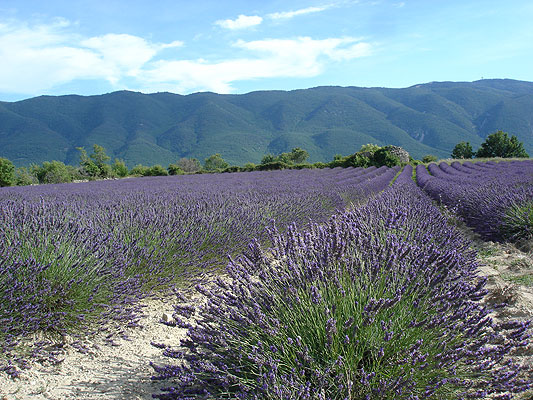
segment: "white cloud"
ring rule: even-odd
[[[216,21],[215,23],[220,26],[227,29],[234,30],[246,28],[254,26],[261,24],[263,18],[259,16],[253,16],[239,15],[237,19],[233,20],[229,19]]]
[[[109,34],[85,39],[73,34],[67,29],[70,25],[67,20],[59,19],[52,24],[31,26],[13,22],[0,24],[0,92],[39,94],[59,85],[78,79],[103,79],[113,84],[118,84],[123,77],[137,75],[142,67],[164,48],[180,46],[182,43],[178,41],[166,44],[151,43],[142,38],[124,34]]]
[[[270,18],[275,19],[289,19],[301,15],[313,13],[324,11],[334,6],[333,4],[329,4],[323,6],[309,7],[292,11],[271,13],[271,14],[266,15]]]
[[[140,68],[150,60],[163,48],[178,47],[182,45],[182,42],[177,41],[167,44],[153,44],[139,37],[125,34],[109,34],[97,37],[94,37],[81,41],[81,46],[91,49],[99,55],[103,66],[112,72],[107,74],[107,79],[113,83],[117,83],[122,75],[135,76],[139,73]]]
[[[216,60],[167,58],[161,53],[164,49],[182,46],[183,42],[155,43],[137,36],[111,33],[100,36],[83,37],[73,32],[67,21],[59,20],[51,24],[34,26],[12,22],[0,25],[0,92],[36,95],[50,92],[59,86],[74,83],[78,80],[94,80],[107,81],[116,89],[142,90],[146,92],[163,90],[181,93],[209,90],[221,93],[233,93],[236,82],[248,80],[271,78],[300,78],[317,76],[333,63],[342,62],[369,55],[374,47],[361,39],[351,37],[319,39],[304,37],[289,39],[271,39],[234,42],[228,53],[235,54],[237,48],[240,56]]]
[[[159,61],[143,74],[142,79],[147,88],[183,92],[206,90],[214,91],[220,93],[228,93],[233,91],[232,83],[239,81],[266,78],[300,78],[317,76],[326,68],[327,64],[333,61],[344,61],[369,55],[371,50],[370,44],[363,42],[356,38],[337,38],[318,40],[307,37],[303,37],[295,39],[271,39],[247,42],[239,40],[234,46],[251,52],[250,57],[216,62],[209,62],[205,60]]]

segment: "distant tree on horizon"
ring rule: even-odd
[[[228,167],[229,165],[221,156],[218,152],[205,159],[204,168],[207,171],[215,171],[224,169]]]
[[[528,158],[529,156],[523,147],[523,143],[518,141],[517,137],[513,135],[509,138],[507,133],[499,129],[497,132],[490,134],[482,144],[476,155],[477,158],[486,157],[518,158]]]
[[[0,157],[0,187],[11,186],[15,184],[15,166],[10,160],[6,158]]]
[[[474,155],[474,153],[471,144],[467,142],[462,141],[455,146],[451,154],[451,158],[458,159],[471,159]]]

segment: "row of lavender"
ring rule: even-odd
[[[335,210],[345,208],[349,202],[357,202],[386,187],[399,170],[390,168],[339,169],[298,170],[132,179],[0,189],[0,352],[9,355],[15,347],[20,349],[21,340],[36,332],[63,334],[74,329],[86,332],[103,320],[121,321],[119,325],[134,325],[138,322],[137,301],[152,292],[177,283],[184,284],[191,277],[224,265],[229,254],[242,251],[253,237],[266,239],[265,229],[274,219],[280,228],[294,221],[301,226],[311,220],[326,220]]]
[[[507,356],[517,348],[527,345],[529,323],[511,322],[496,324],[489,316],[490,311],[478,302],[486,294],[485,279],[477,276],[475,256],[469,245],[411,179],[412,168],[407,166],[392,186],[363,206],[339,214],[322,224],[312,224],[303,230],[292,225],[284,234],[271,229],[271,247],[265,250],[256,241],[244,256],[231,261],[227,268],[228,279],[218,279],[210,285],[196,287],[205,300],[196,306],[185,299],[175,307],[175,325],[188,330],[179,347],[156,343],[172,361],[165,365],[154,365],[157,380],[162,381],[162,390],[153,396],[160,399],[421,399],[480,399],[490,395],[495,399],[508,399],[531,388],[530,373]]]
[[[533,161],[523,161],[474,163],[466,162],[462,164],[454,162],[450,165],[442,161],[439,165],[434,163],[430,164],[427,169],[422,165],[417,166],[416,173],[418,184],[434,199],[452,208],[463,217],[467,224],[486,239],[499,241],[504,240],[518,241],[523,240],[529,240],[533,238]]]

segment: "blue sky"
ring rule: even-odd
[[[91,95],[126,89],[148,93],[162,91],[186,94],[201,91],[224,93],[244,93],[256,90],[287,90],[325,85],[404,87],[432,81],[472,81],[484,78],[506,78],[533,81],[533,2],[526,0],[491,1],[421,0],[390,1],[318,0],[275,1],[156,0],[150,1],[90,0],[0,0],[0,101],[14,101],[43,94],[52,95],[72,94]]]

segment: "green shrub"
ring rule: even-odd
[[[170,164],[167,169],[169,175],[181,175],[185,173],[185,172],[179,165],[175,164]]]
[[[504,236],[507,240],[518,242],[533,240],[533,201],[532,201],[521,204],[516,204],[510,207],[505,214],[502,222],[501,229]]]
[[[261,164],[257,166],[257,170],[263,171],[264,170],[281,170],[285,169],[290,168],[290,165],[286,163],[279,161],[273,161],[275,162],[264,163],[266,164]]]
[[[438,158],[435,156],[430,154],[423,156],[422,161],[423,163],[427,163],[436,162]]]
[[[256,164],[249,162],[242,167],[243,171],[253,171],[257,169],[257,168]]]
[[[225,168],[229,167],[229,164],[222,158],[220,154],[216,153],[218,154],[214,154],[209,157],[205,159],[204,168],[205,170],[210,172],[214,172],[225,169]]]
[[[61,183],[72,182],[77,176],[77,172],[75,168],[71,166],[63,164],[63,162],[54,160],[50,162],[46,161],[40,166],[34,165],[31,168],[31,173],[36,176],[40,184],[46,184]]]
[[[11,161],[6,158],[0,158],[0,187],[6,186],[10,186],[14,185],[16,181],[15,178],[15,166]]]
[[[374,154],[371,161],[373,165],[378,167],[382,166],[393,167],[402,164],[400,158],[394,155],[385,148],[379,148]]]
[[[129,171],[124,161],[122,160],[116,159],[111,167],[111,169],[114,175],[120,177],[125,177],[128,175]]]
[[[149,166],[148,172],[148,176],[166,176],[168,175],[168,171],[162,166],[158,164],[157,164],[150,167]]]
[[[19,168],[17,168],[15,172],[16,184],[18,186],[25,186],[39,183],[37,179],[27,168],[23,167]]]
[[[149,176],[149,172],[150,168],[141,164],[139,164],[135,166],[130,170],[129,174],[133,176]]]
[[[242,172],[242,168],[238,166],[230,166],[222,170],[223,173]]]

